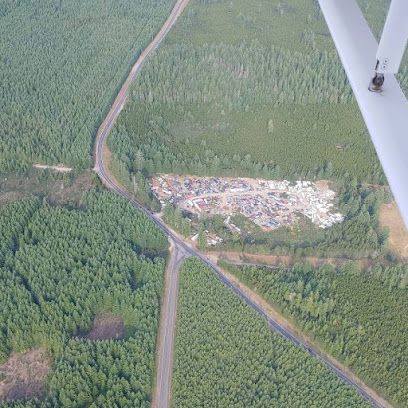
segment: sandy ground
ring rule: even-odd
[[[380,214],[380,222],[381,226],[389,228],[389,246],[392,251],[398,256],[405,259],[408,259],[408,232],[405,226],[401,216],[398,208],[395,202],[389,204],[385,204],[381,207]]]
[[[48,165],[38,164],[34,164],[33,167],[39,169],[49,169],[55,171],[64,173],[72,171],[72,168],[65,166],[61,164],[57,165]]]
[[[124,187],[122,183],[120,183],[114,175],[111,170],[112,166],[112,154],[107,145],[108,144],[104,142],[102,152],[104,167],[106,170],[108,169],[109,178],[113,181],[115,185],[119,186],[122,190],[127,191],[128,191],[128,189]],[[104,182],[103,178],[101,182]]]
[[[106,169],[111,169],[112,158],[112,154],[107,145],[107,143],[105,143],[104,142],[102,151],[103,161]],[[113,175],[110,173],[109,175],[112,177]]]
[[[325,191],[326,190],[332,189],[332,187],[330,181],[326,180],[319,180],[315,182],[316,187],[321,190]]]
[[[102,314],[95,317],[92,328],[88,334],[85,337],[90,340],[99,340],[120,339],[124,337],[125,331],[125,327],[122,318],[111,314]]]
[[[50,369],[51,363],[50,359],[45,349],[41,348],[36,348],[24,353],[13,353],[9,358],[6,363],[0,366],[0,401],[36,398],[40,398],[44,396],[45,390],[45,379]]]

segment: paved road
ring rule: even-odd
[[[123,85],[105,119],[98,130],[95,143],[95,165],[94,169],[106,187],[126,199],[134,207],[146,214],[168,237],[174,244],[175,248],[185,256],[196,256],[211,268],[219,279],[239,296],[249,306],[259,313],[267,322],[270,328],[298,346],[304,349],[327,365],[339,378],[356,389],[373,407],[382,408],[387,408],[392,406],[374,393],[375,392],[353,376],[339,368],[326,358],[316,349],[305,343],[287,328],[283,327],[270,316],[236,285],[231,281],[227,277],[219,267],[194,248],[185,242],[160,219],[134,199],[131,194],[116,182],[110,173],[104,161],[103,149],[110,131],[124,105],[130,85],[140,70],[145,61],[162,41],[190,0],[178,0],[170,15],[159,32],[140,56]],[[170,382],[166,380],[171,374],[172,348],[167,345],[165,349],[170,355],[164,365],[165,372],[158,375],[158,381],[156,385],[164,399],[158,401],[160,408],[167,408],[169,400]],[[173,305],[176,300],[177,289],[174,293],[173,285],[177,285],[177,273],[171,275],[174,282],[168,286],[164,298],[168,298]],[[167,333],[165,342],[161,337],[157,343],[163,346],[171,336]],[[173,328],[168,330],[174,330],[174,321]]]
[[[156,375],[156,389],[153,397],[152,408],[166,408],[170,406],[171,388],[171,383],[173,367],[173,358],[174,340],[177,311],[178,285],[179,277],[179,269],[186,255],[182,248],[172,242],[171,241],[170,254],[166,270],[165,285],[165,292],[162,304],[159,335],[158,340],[157,370]]]
[[[166,36],[182,12],[189,2],[189,0],[177,0],[177,1],[168,18],[165,22],[160,30],[156,35],[148,46],[143,51],[132,68],[127,78],[123,84],[108,113],[97,132],[95,146],[95,170],[98,174],[102,164],[98,157],[102,157],[98,149],[102,147],[105,142],[110,130],[111,129],[124,105],[131,84],[141,69],[146,60],[160,44]]]

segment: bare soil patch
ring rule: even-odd
[[[340,266],[350,261],[350,259],[344,258],[333,258],[307,257],[297,258],[292,256],[257,254],[243,252],[223,251],[213,251],[206,253],[206,256],[216,262],[219,260],[224,260],[236,264],[249,264],[269,266],[279,266],[290,267],[298,263],[302,263],[306,262],[317,268],[323,265],[330,264],[334,266]],[[354,260],[360,267],[364,269],[370,267],[373,261],[367,258],[360,258],[362,259]]]
[[[95,183],[93,177],[93,173],[90,171],[85,171],[77,176],[70,184],[61,180],[55,183],[49,195],[50,199],[54,202],[61,205],[66,204],[70,202],[80,203],[83,194],[90,190],[94,187]]]
[[[388,227],[389,231],[389,245],[391,250],[398,256],[402,258],[408,258],[408,232],[404,224],[403,220],[401,216],[398,208],[395,202],[389,204],[385,204],[381,207],[380,214],[380,223],[382,227]]]
[[[39,171],[35,169],[29,169],[25,175],[8,174],[0,179],[0,205],[26,197],[33,195],[42,197],[46,197],[52,202],[59,205],[70,204],[79,205],[83,195],[87,191],[93,188],[96,184],[95,176],[91,170],[87,170],[77,175],[72,174],[68,176],[58,173],[47,174],[46,172]]]
[[[23,197],[23,194],[13,191],[11,192],[0,192],[0,206],[16,201],[17,201]]]
[[[34,164],[33,167],[39,169],[47,169],[62,173],[71,172],[72,170],[72,168],[62,165],[64,164],[52,165]]]
[[[24,353],[13,353],[5,363],[0,366],[0,401],[9,401],[23,399],[42,398],[45,393],[45,379],[50,370],[51,364],[51,360],[44,348],[36,348]]]
[[[101,340],[120,339],[124,337],[125,333],[125,328],[123,320],[121,317],[110,314],[102,314],[96,316],[94,320],[92,329],[90,331],[85,337],[90,340],[96,341],[97,340]]]
[[[105,168],[109,169],[111,168],[112,158],[112,154],[107,145],[107,143],[104,143],[103,146],[102,151],[103,161],[105,165]]]
[[[317,188],[325,191],[331,189],[332,187],[330,183],[330,181],[326,180],[319,180],[315,182]]]

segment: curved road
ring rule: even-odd
[[[180,259],[186,256],[192,256],[197,257],[210,267],[221,281],[241,298],[246,304],[252,308],[266,320],[270,328],[294,344],[304,349],[327,366],[342,380],[356,389],[373,407],[380,408],[392,407],[362,382],[330,361],[316,349],[307,344],[294,333],[281,325],[256,303],[233,282],[229,279],[219,267],[198,251],[185,242],[160,219],[143,206],[124,188],[113,178],[104,160],[104,147],[110,131],[123,108],[130,86],[146,60],[160,44],[187,5],[190,0],[178,0],[171,13],[159,32],[139,57],[121,88],[106,117],[97,132],[95,144],[95,170],[103,183],[107,188],[126,199],[134,207],[140,210],[156,224],[168,237],[177,249]],[[157,408],[168,408],[170,400],[172,348],[163,344],[166,339],[160,338],[158,344],[162,344],[162,348],[168,355],[159,355],[159,364],[161,359],[167,359],[166,372],[157,374],[158,382],[156,386],[161,392],[162,398],[155,402]],[[178,273],[171,275],[174,281],[172,286],[177,288]],[[174,305],[177,299],[168,299]],[[177,290],[173,291],[173,297],[177,295]],[[173,337],[167,335],[167,339]],[[163,353],[159,349],[159,354]],[[174,331],[174,322],[172,330]]]

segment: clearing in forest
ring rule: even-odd
[[[47,197],[50,202],[60,205],[69,204],[73,204],[80,205],[82,199],[85,193],[90,191],[96,184],[93,173],[89,170],[77,174],[66,172],[43,172],[33,168],[22,175],[10,173],[0,178],[0,206],[22,198],[34,196]]]
[[[0,206],[16,201],[20,199],[21,199],[22,195],[21,193],[13,191],[9,191],[11,192],[1,192],[0,195]]]
[[[37,398],[41,398],[45,392],[45,379],[50,369],[51,361],[44,348],[36,348],[24,353],[13,353],[5,363],[0,366],[0,401]]]
[[[210,259],[217,263],[221,260],[234,265],[244,265],[263,266],[272,268],[283,267],[292,267],[300,262],[306,262],[316,268],[329,264],[333,266],[341,266],[350,261],[350,258],[332,257],[325,257],[309,256],[300,258],[295,256],[285,255],[260,254],[256,253],[232,251],[216,251],[212,250],[206,254]],[[368,258],[363,258],[353,261],[362,269],[367,269],[373,265],[372,259]]]
[[[92,328],[88,334],[85,337],[90,340],[99,340],[120,339],[124,337],[125,332],[125,328],[123,320],[121,317],[107,313],[105,314],[101,314],[96,316],[94,320]]]
[[[403,258],[408,258],[408,232],[405,226],[401,216],[398,208],[395,202],[383,205],[380,212],[380,224],[384,227],[388,227],[389,231],[389,243],[390,249],[394,252],[399,256]]]
[[[71,172],[73,168],[69,167],[68,167],[62,164],[54,165],[35,164],[32,166],[37,169],[46,169],[58,172],[64,173]]]

